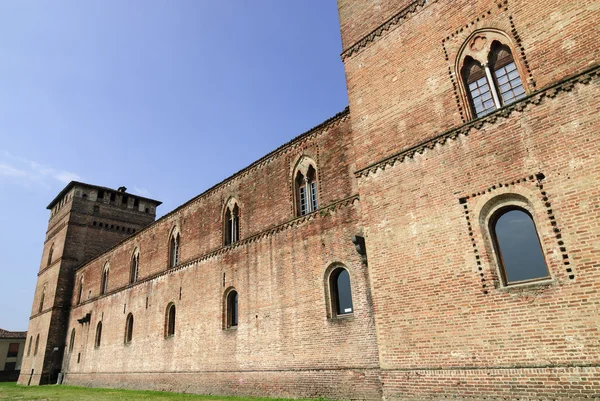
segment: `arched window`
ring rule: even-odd
[[[73,328],[71,332],[71,334],[69,344],[69,352],[72,352],[74,347],[75,337],[75,329]]]
[[[36,356],[38,352],[39,344],[39,334],[37,334],[35,343],[34,352],[34,356]]]
[[[331,299],[332,315],[339,316],[353,313],[353,307],[351,287],[350,276],[348,272],[345,268],[339,267],[332,271],[329,278],[330,298]]]
[[[102,275],[101,283],[101,287],[100,294],[103,295],[107,293],[108,289],[109,268],[109,263],[107,262],[104,267]]]
[[[53,256],[54,248],[54,244],[52,244],[49,251],[47,263],[48,267],[51,264]]]
[[[226,328],[238,327],[238,294],[236,290],[232,289],[227,293],[226,300]]]
[[[501,274],[505,285],[534,280],[545,279],[550,277],[534,222],[529,212],[519,207],[510,206],[499,209],[490,219],[489,228],[496,252]]]
[[[46,285],[44,285],[41,295],[38,311],[38,313],[41,313],[43,309],[45,297],[46,291]]]
[[[474,117],[478,118],[526,96],[526,92],[510,48],[506,43],[509,38],[499,32],[492,31],[488,32],[477,32],[464,44],[460,71],[468,98]]]
[[[166,314],[165,329],[165,337],[170,337],[175,335],[175,324],[176,312],[175,305],[172,303],[167,306]]]
[[[77,304],[80,304],[82,299],[83,290],[83,286],[84,280],[83,276],[82,276],[79,281],[78,291],[77,296]]]
[[[169,242],[169,268],[176,267],[179,263],[180,239],[179,231],[175,227],[172,231]]]
[[[239,208],[235,200],[230,200],[227,205],[224,217],[224,245],[231,245],[239,240]]]
[[[33,339],[32,335],[31,337],[30,335],[28,347],[27,354],[28,358],[30,356],[31,350]]]
[[[297,164],[294,175],[294,188],[296,203],[296,214],[299,216],[305,215],[313,212],[318,209],[318,187],[317,174],[314,162],[304,155]]]
[[[126,344],[131,342],[132,341],[133,327],[134,320],[133,315],[129,313],[126,320],[125,341]]]
[[[132,256],[130,268],[130,275],[129,280],[130,284],[132,284],[136,282],[138,278],[139,262],[139,252],[137,248],[136,248]]]
[[[95,346],[98,347],[101,345],[102,327],[102,323],[100,320],[97,325],[95,339]]]

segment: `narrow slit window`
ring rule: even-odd
[[[74,347],[75,339],[75,329],[72,329],[69,344],[69,352],[72,352]]]
[[[170,304],[167,308],[166,324],[165,337],[170,337],[175,335],[175,325],[176,311],[175,306],[174,304]]]
[[[227,296],[227,322],[226,327],[229,328],[238,326],[238,294],[236,290],[231,290]]]
[[[99,322],[97,325],[96,331],[95,342],[95,347],[100,347],[101,343],[102,331],[102,322]]]
[[[130,313],[127,318],[126,323],[125,339],[125,343],[129,344],[132,340],[134,319],[132,314]]]

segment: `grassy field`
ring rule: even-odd
[[[274,401],[277,399],[267,398],[226,397],[208,396],[148,391],[140,391],[90,388],[51,385],[49,386],[34,386],[28,387],[22,386],[18,386],[14,383],[0,383],[0,400],[11,400],[28,401],[32,400],[55,401],[112,401],[116,400],[131,401],[145,400],[154,401],[229,401]]]

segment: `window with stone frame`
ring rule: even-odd
[[[303,156],[298,162],[294,171],[294,195],[296,207],[296,216],[302,216],[313,212],[318,209],[318,183],[316,165],[310,158]]]
[[[179,264],[180,248],[180,235],[176,226],[172,231],[169,241],[169,268],[173,268]]]
[[[226,206],[224,216],[223,243],[225,246],[233,244],[239,241],[239,216],[240,212],[238,204],[235,200],[230,200]]]
[[[513,56],[511,49],[507,44],[509,38],[497,32],[489,32],[479,32],[469,39],[460,56],[461,62],[460,73],[473,117],[478,119],[527,95],[516,61]]]
[[[130,264],[130,268],[129,283],[132,284],[136,282],[137,282],[138,278],[139,268],[139,252],[137,248],[133,252]]]

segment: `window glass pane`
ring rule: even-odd
[[[519,210],[510,210],[499,217],[495,224],[494,230],[500,253],[501,260],[506,276],[507,283],[513,282],[548,277],[549,275],[537,234],[533,221],[529,215],[523,211]]]
[[[351,292],[350,281],[349,273],[345,269],[341,269],[341,270],[337,277],[336,282],[337,290],[338,314],[345,314],[353,312]]]
[[[494,71],[497,80],[500,85],[500,89],[503,105],[509,104],[520,98],[525,97],[525,92],[514,61],[506,66],[499,68]]]

